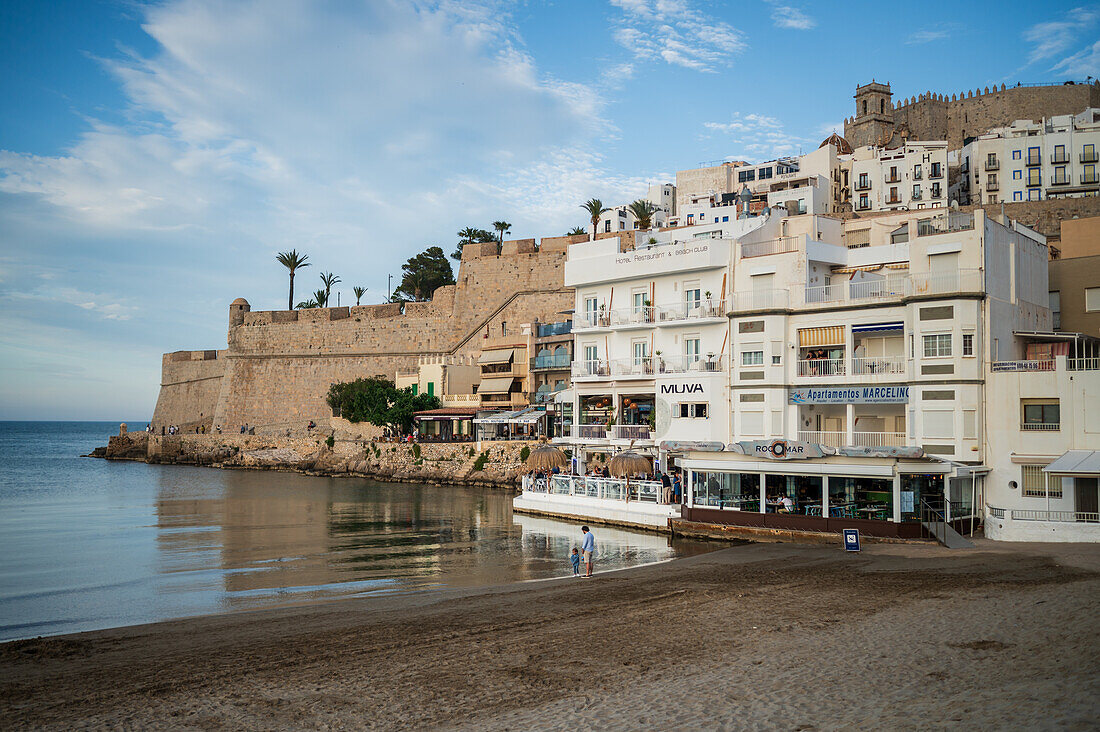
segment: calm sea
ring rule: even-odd
[[[100,629],[180,617],[355,596],[491,584],[572,574],[566,557],[581,538],[577,524],[512,514],[508,493],[474,488],[382,483],[363,479],[310,477],[297,474],[154,465],[80,458],[117,431],[117,423],[0,421],[0,640]],[[594,527],[599,543],[599,569],[619,568],[705,551],[711,547],[644,533]]]

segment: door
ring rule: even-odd
[[[1100,496],[1098,496],[1098,478],[1074,477],[1075,493],[1075,510],[1079,515],[1077,520],[1095,522],[1100,519],[1097,514],[1100,510]],[[1079,514],[1091,514],[1083,516]]]

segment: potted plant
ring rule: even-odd
[[[664,373],[665,369],[665,365],[662,356],[662,351],[658,350],[655,353],[658,363],[658,369],[660,373]]]
[[[706,304],[706,308],[705,312],[707,316],[713,315],[713,306],[711,298],[712,296],[712,292],[708,290],[705,292]]]
[[[653,322],[653,315],[652,302],[647,299],[643,299],[643,308],[644,318],[645,322]]]
[[[706,371],[717,371],[717,365],[715,361],[715,354],[712,352],[707,352],[707,359],[705,367]]]
[[[616,416],[614,410],[609,415],[606,426],[606,430],[608,437],[611,437],[616,420]]]
[[[599,326],[605,326],[609,325],[606,309],[606,304],[601,303],[599,310],[598,321]]]

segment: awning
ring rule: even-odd
[[[496,413],[480,418],[473,420],[477,424],[534,424],[547,414],[544,409],[527,409]]]
[[[853,325],[852,330],[853,334],[858,333],[866,333],[882,331],[895,331],[904,330],[904,322],[892,322],[886,323],[859,325]]]
[[[474,424],[503,424],[508,423],[510,419],[515,417],[521,410],[517,411],[511,411],[494,413],[474,420]]]
[[[1070,450],[1043,468],[1043,472],[1065,475],[1100,475],[1100,450]]]
[[[534,410],[529,412],[519,414],[509,420],[510,423],[519,424],[535,424],[547,413],[543,410]]]
[[[486,378],[482,378],[478,387],[478,394],[502,394],[510,392],[513,383],[515,379],[511,376],[506,377]]]
[[[812,328],[799,329],[799,347],[837,346],[843,346],[845,341],[844,326],[842,325]]]
[[[507,348],[503,349],[498,349],[487,351],[483,351],[478,360],[478,365],[491,364],[499,364],[508,363],[512,361],[514,354],[514,349]]]

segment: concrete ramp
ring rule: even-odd
[[[926,530],[940,542],[944,546],[950,549],[972,548],[975,546],[971,541],[954,530],[948,523],[941,521],[924,521],[922,524]]]

